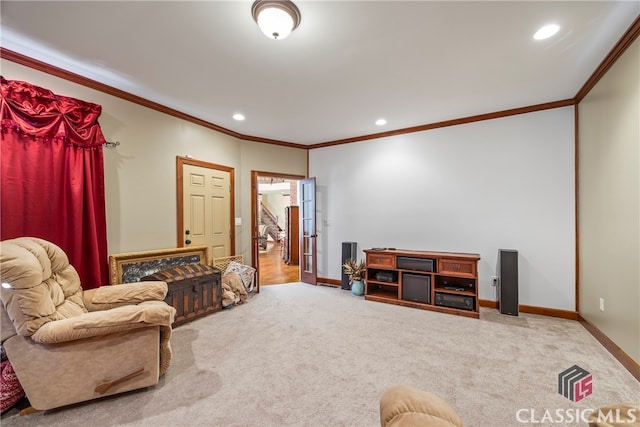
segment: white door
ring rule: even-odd
[[[226,171],[187,164],[183,164],[183,211],[184,247],[204,245],[208,246],[209,265],[213,258],[231,256],[231,185],[230,173]]]

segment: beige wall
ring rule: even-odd
[[[107,140],[121,142],[118,148],[104,148],[108,250],[109,254],[176,247],[176,157],[189,155],[196,159],[235,168],[235,217],[242,217],[242,226],[236,226],[236,253],[244,253],[246,261],[251,259],[250,244],[251,201],[250,178],[252,169],[289,174],[305,174],[307,169],[306,150],[240,140],[83,86],[2,59],[2,76],[10,80],[23,80],[49,89],[58,94],[77,98],[102,105],[101,126]]]
[[[640,363],[640,176],[640,39],[637,39],[579,105],[579,240],[580,314],[603,332],[636,361]],[[599,309],[599,299],[604,298],[604,312]]]

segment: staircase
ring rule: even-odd
[[[264,237],[269,236],[276,242],[279,240],[279,234],[282,230],[277,221],[277,217],[261,202],[261,219],[266,228],[263,234]]]

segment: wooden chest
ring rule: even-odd
[[[221,273],[219,269],[200,264],[190,264],[161,271],[139,279],[143,281],[165,281],[168,286],[168,292],[165,301],[176,309],[177,313],[173,326],[179,325],[213,312],[222,310]]]

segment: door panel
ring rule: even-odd
[[[191,237],[204,238],[205,234],[205,225],[204,223],[206,215],[205,210],[205,200],[203,196],[191,194],[189,206],[190,210],[188,217],[189,219],[188,223]]]
[[[206,245],[209,249],[209,263],[215,258],[231,255],[231,213],[230,172],[191,164],[184,164],[182,168],[183,196],[183,240],[184,246],[192,246]]]
[[[191,187],[204,187],[205,181],[205,176],[201,174],[191,173],[190,177]]]
[[[315,205],[315,177],[300,180],[300,276],[302,282],[317,285],[317,269],[316,240],[317,236],[316,232]]]
[[[212,246],[213,258],[228,256],[226,252],[226,245],[228,241],[228,227],[229,222],[225,213],[228,212],[227,200],[223,197],[212,197],[211,201],[212,203],[212,212],[213,214],[211,218],[212,222],[211,228],[212,230]]]

